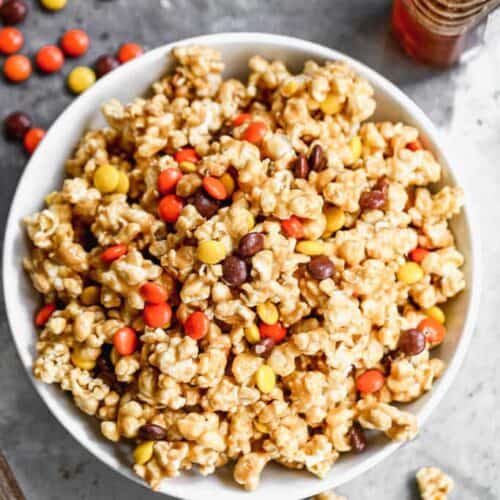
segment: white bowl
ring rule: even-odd
[[[32,377],[32,369],[36,331],[33,324],[33,314],[40,302],[22,268],[22,258],[28,253],[28,245],[21,222],[22,217],[41,209],[44,195],[59,187],[63,177],[63,166],[85,129],[103,124],[99,114],[100,103],[114,97],[126,102],[143,93],[167,68],[167,56],[174,45],[201,44],[210,46],[222,52],[227,75],[245,77],[248,58],[255,54],[282,60],[294,70],[299,70],[306,59],[326,60],[333,59],[346,61],[375,87],[378,119],[401,120],[418,128],[427,147],[433,151],[445,169],[445,182],[461,185],[459,171],[452,166],[438,139],[438,134],[432,123],[416,105],[390,82],[364,65],[340,53],[322,46],[298,39],[259,33],[230,33],[204,36],[185,40],[156,49],[112,72],[73,102],[54,124],[28,164],[20,181],[10,209],[5,238],[3,261],[4,293],[10,327],[21,359],[37,391],[58,420],[80,443],[103,462],[130,479],[141,483],[130,468],[130,447],[109,443],[99,433],[95,420],[83,415],[57,387],[45,385]],[[348,454],[342,457],[323,482],[306,473],[273,466],[266,467],[259,489],[252,493],[243,492],[231,479],[231,472],[227,469],[205,478],[194,473],[187,473],[176,479],[164,481],[161,489],[163,493],[186,499],[206,500],[213,494],[218,500],[253,499],[304,498],[353,479],[395,451],[399,445],[379,436],[362,455]],[[451,222],[458,248],[465,254],[467,289],[447,305],[448,335],[438,354],[448,365],[444,375],[434,386],[433,390],[405,408],[416,414],[421,426],[452,383],[470,340],[477,311],[480,283],[478,236],[477,222],[472,223],[468,206]]]

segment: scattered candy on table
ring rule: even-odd
[[[143,54],[144,52],[143,48],[139,45],[135,43],[125,43],[120,47],[117,55],[118,59],[122,64],[127,62]]]
[[[90,44],[90,40],[88,34],[84,30],[78,29],[72,29],[65,32],[61,39],[60,44],[63,51],[66,56],[73,57],[79,57],[85,54],[88,49]]]
[[[104,54],[98,58],[95,64],[95,71],[98,78],[100,78],[108,73],[120,65],[120,62],[113,56],[108,54]]]
[[[0,30],[0,53],[9,55],[18,52],[22,48],[24,41],[24,37],[22,33],[19,29],[12,27],[5,27]]]
[[[40,128],[31,128],[24,137],[24,146],[26,150],[29,154],[32,154],[38,146],[41,141],[45,135],[45,131]]]
[[[23,22],[27,15],[28,11],[28,6],[24,0],[7,0],[0,8],[0,17],[5,25],[15,25]]]
[[[71,91],[76,94],[80,94],[86,90],[94,84],[96,80],[96,74],[91,68],[83,66],[78,66],[71,71],[68,76],[68,86]]]
[[[0,19],[6,26],[0,29],[0,53],[8,56],[3,63],[3,72],[6,79],[14,83],[23,82],[31,76],[33,69],[31,60],[25,55],[16,53],[24,46],[24,35],[20,30],[11,26],[24,21],[29,11],[28,5],[25,0],[0,0]],[[95,70],[86,66],[78,66],[71,70],[67,78],[68,89],[75,94],[80,94],[94,84],[97,78],[105,75],[120,65],[143,54],[144,50],[140,45],[130,42],[121,45],[118,51],[117,57],[107,54],[100,56],[95,63]],[[87,53],[91,41],[85,30],[76,28],[65,31],[60,40],[59,46],[51,44],[41,47],[34,58],[37,68],[44,73],[55,73],[63,67],[65,60],[65,55],[69,57],[80,57]],[[18,111],[9,114],[4,121],[4,131],[7,138],[12,139],[23,140],[25,150],[31,154],[45,135],[45,130],[36,127],[32,128],[32,119],[25,113]],[[106,169],[96,176],[101,192],[112,192],[127,194],[130,187],[128,174],[108,165]],[[162,208],[166,221],[172,222],[176,220],[184,203],[175,197],[163,201]],[[214,179],[206,181],[207,189],[214,191],[214,196],[227,196],[233,179]],[[67,0],[40,0],[40,4],[45,8],[52,11],[63,9],[67,5]],[[195,162],[199,161],[196,152],[189,147],[180,156]],[[176,170],[172,179],[166,180],[167,173],[163,178],[163,182],[176,184],[182,175],[181,170]],[[171,188],[163,187],[161,193],[169,192]]]
[[[31,117],[27,114],[21,111],[17,111],[12,113],[7,116],[4,122],[5,132],[6,136],[10,139],[22,140],[28,131],[32,126],[32,121]]]
[[[63,53],[59,47],[52,45],[48,45],[43,47],[37,52],[35,61],[37,66],[42,72],[47,73],[53,73],[59,71],[62,67],[64,63],[64,57]]]
[[[4,62],[3,70],[5,77],[12,82],[18,83],[24,81],[30,77],[32,73],[32,65],[30,60],[27,56],[20,54],[10,55]]]
[[[66,5],[67,4],[67,0],[40,0],[41,5],[45,8],[49,10],[53,10],[54,11],[63,9]]]

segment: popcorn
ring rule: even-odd
[[[462,209],[463,192],[449,185],[434,193],[426,186],[440,179],[442,169],[430,151],[408,149],[408,144],[418,139],[418,130],[402,123],[368,122],[376,106],[372,87],[342,62],[306,62],[300,74],[292,74],[282,61],[268,61],[258,55],[251,58],[249,80],[223,79],[221,54],[211,48],[187,46],[173,49],[174,70],[153,85],[153,94],[125,105],[113,99],[101,108],[109,127],[85,133],[65,168],[68,175],[60,190],[46,196],[46,207],[23,220],[33,247],[23,264],[37,291],[59,306],[40,331],[33,370],[36,378],[70,392],[80,410],[99,419],[103,437],[113,442],[137,440],[147,453],[137,454],[134,471],[156,490],[162,481],[195,467],[203,476],[234,460],[234,480],[248,490],[254,490],[270,460],[324,478],[341,454],[357,448],[353,434],[375,429],[393,440],[411,440],[418,432],[416,418],[395,403],[411,402],[430,390],[445,368],[443,362],[431,356],[428,348],[413,357],[397,351],[401,331],[417,327],[427,310],[464,290],[463,259],[447,223]],[[155,329],[144,324],[142,286],[150,281],[164,288],[173,312],[170,323]],[[167,167],[183,173],[169,193],[182,198],[179,218],[166,224],[158,215],[158,177]],[[131,184],[127,194],[99,192],[93,185],[94,171],[107,164],[126,174]],[[199,260],[198,247],[209,240],[246,270],[246,281],[237,285],[228,278],[228,261]],[[433,469],[423,469],[418,475],[423,498],[445,498],[450,483]],[[418,281],[404,284],[396,275],[418,245],[429,251],[419,265]],[[126,325],[137,335],[137,350],[120,356],[113,343],[115,332]],[[365,394],[356,390],[357,377],[368,369],[377,370],[385,385],[375,393]],[[223,177],[230,187],[229,197],[214,200],[203,186],[206,176]],[[259,120],[267,127],[261,141],[254,144],[242,139],[250,122]],[[183,327],[188,317],[199,310],[210,325],[199,334]],[[311,257],[320,252],[332,271],[322,277],[311,272]],[[286,235],[281,223],[293,215],[301,227],[296,239]],[[100,255],[113,244],[127,248],[125,253],[104,263]],[[382,196],[373,207],[359,202],[363,194],[375,190]],[[241,240],[250,233],[260,233],[257,244],[241,252]],[[188,146],[192,162],[179,161],[178,150]],[[300,154],[304,173],[296,177],[294,163]],[[259,373],[272,373],[272,384],[263,385]],[[160,427],[155,442],[147,435]],[[285,338],[273,338],[273,332],[285,332]],[[341,498],[326,492],[317,498]],[[262,326],[277,319],[275,329]],[[264,303],[273,314],[262,314]]]

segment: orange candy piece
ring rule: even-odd
[[[143,54],[144,52],[143,48],[139,45],[135,43],[124,43],[120,48],[117,55],[118,60],[123,64]]]
[[[60,44],[63,51],[67,56],[72,57],[79,57],[85,54],[88,49],[90,44],[90,40],[88,34],[84,30],[78,29],[71,29],[64,33],[61,39]]]
[[[242,139],[247,141],[256,145],[260,144],[265,135],[267,131],[267,126],[264,122],[260,121],[255,121],[250,123],[247,128],[242,135]]]
[[[415,151],[423,149],[423,147],[421,141],[418,139],[414,141],[408,143],[406,147],[412,151]]]
[[[249,113],[242,113],[238,115],[233,119],[233,125],[235,126],[239,126],[251,119],[252,115]]]
[[[155,328],[165,328],[169,326],[171,321],[172,315],[172,310],[170,305],[166,301],[158,304],[146,304],[143,311],[143,318],[145,323],[148,327]]]
[[[298,217],[293,215],[289,218],[281,221],[281,225],[282,229],[286,236],[291,238],[300,239],[304,237],[305,232],[304,227],[302,223]]]
[[[24,55],[20,54],[16,54],[8,57],[4,62],[3,71],[7,79],[13,82],[20,82],[24,81],[29,78],[32,72],[32,65],[30,59]]]
[[[140,293],[144,300],[149,303],[154,304],[159,304],[166,301],[168,298],[168,292],[163,286],[158,283],[152,282],[147,282],[140,287]]]
[[[196,340],[203,338],[208,332],[209,328],[209,319],[202,311],[196,311],[191,313],[185,322],[184,327],[186,335]]]
[[[262,338],[268,338],[272,339],[276,343],[281,342],[285,338],[287,331],[285,327],[283,327],[279,322],[271,325],[263,323],[259,324],[259,331]]]
[[[170,194],[165,196],[160,200],[158,208],[159,214],[162,220],[169,222],[175,222],[178,218],[183,208],[184,204],[181,198],[174,194]]]
[[[125,356],[133,354],[136,350],[139,344],[136,332],[132,328],[128,327],[122,327],[117,330],[113,336],[113,343],[114,347],[118,354]]]
[[[19,29],[12,27],[8,26],[0,29],[0,52],[3,54],[13,54],[21,49],[23,45],[24,41],[24,37],[22,33]]]
[[[45,131],[40,128],[30,128],[24,137],[23,143],[26,151],[30,154],[32,154],[38,146],[41,141],[45,135]]]
[[[174,158],[179,164],[185,161],[193,163],[197,163],[200,159],[199,155],[196,152],[194,148],[187,147],[179,150],[174,154]]]
[[[369,369],[356,378],[356,386],[357,390],[363,393],[372,393],[377,392],[383,387],[385,382],[385,378],[383,374],[378,370],[374,369]]]
[[[116,245],[110,246],[103,251],[100,256],[102,261],[106,263],[110,263],[127,254],[128,250],[128,246],[124,244],[118,244]]]
[[[410,260],[417,263],[421,263],[424,259],[430,252],[426,249],[421,247],[418,247],[409,252],[409,256]]]
[[[64,56],[61,50],[56,46],[52,45],[48,45],[43,47],[37,52],[36,57],[36,64],[39,69],[45,73],[53,73],[59,71],[62,67],[64,63]]]
[[[445,337],[446,333],[446,328],[439,322],[436,319],[428,317],[420,321],[417,327],[418,330],[425,334],[428,342],[433,346],[437,345],[442,343]]]
[[[202,182],[204,188],[207,193],[213,198],[217,200],[223,200],[227,198],[228,194],[226,188],[222,182],[218,179],[214,177],[209,176],[205,176]]]
[[[49,303],[45,305],[37,312],[37,313],[35,317],[35,325],[39,327],[41,327],[45,325],[50,318],[53,313],[56,309],[56,304],[54,303]]]
[[[173,191],[181,178],[183,174],[179,169],[175,168],[168,168],[160,172],[157,183],[158,191],[163,195],[167,194]]]

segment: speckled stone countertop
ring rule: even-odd
[[[69,0],[66,10],[55,14],[42,13],[36,0],[27,0],[34,6],[22,29],[27,37],[26,53],[32,53],[43,44],[52,43],[65,29],[83,26],[92,36],[92,48],[83,60],[90,63],[101,53],[115,50],[119,43],[130,40],[152,47],[192,35],[231,31],[263,31],[300,37],[338,49],[368,64],[401,87],[424,109],[442,131],[450,146],[457,150],[473,196],[471,201],[479,210],[483,241],[484,290],[476,333],[465,361],[453,385],[416,440],[367,473],[338,489],[351,500],[411,500],[419,498],[414,482],[414,471],[427,464],[441,467],[455,477],[456,487],[453,498],[462,500],[495,500],[500,498],[500,404],[498,397],[500,350],[498,343],[498,311],[500,307],[500,235],[498,228],[500,181],[500,19],[491,25],[485,46],[479,55],[464,66],[445,72],[433,70],[411,62],[403,55],[388,34],[390,0],[192,0]],[[0,311],[0,378],[2,385],[0,400],[0,446],[11,464],[28,499],[49,500],[117,499],[122,500],[153,499],[159,497],[126,480],[100,463],[70,437],[50,414],[34,391],[15,353],[2,304]],[[2,116],[13,109],[28,110],[40,126],[48,127],[71,100],[61,75],[45,77],[36,75],[25,84],[15,87],[0,81],[0,108]],[[0,228],[2,237],[9,204],[27,158],[18,146],[0,139]],[[82,63],[70,61],[63,70],[65,75],[71,66]]]

